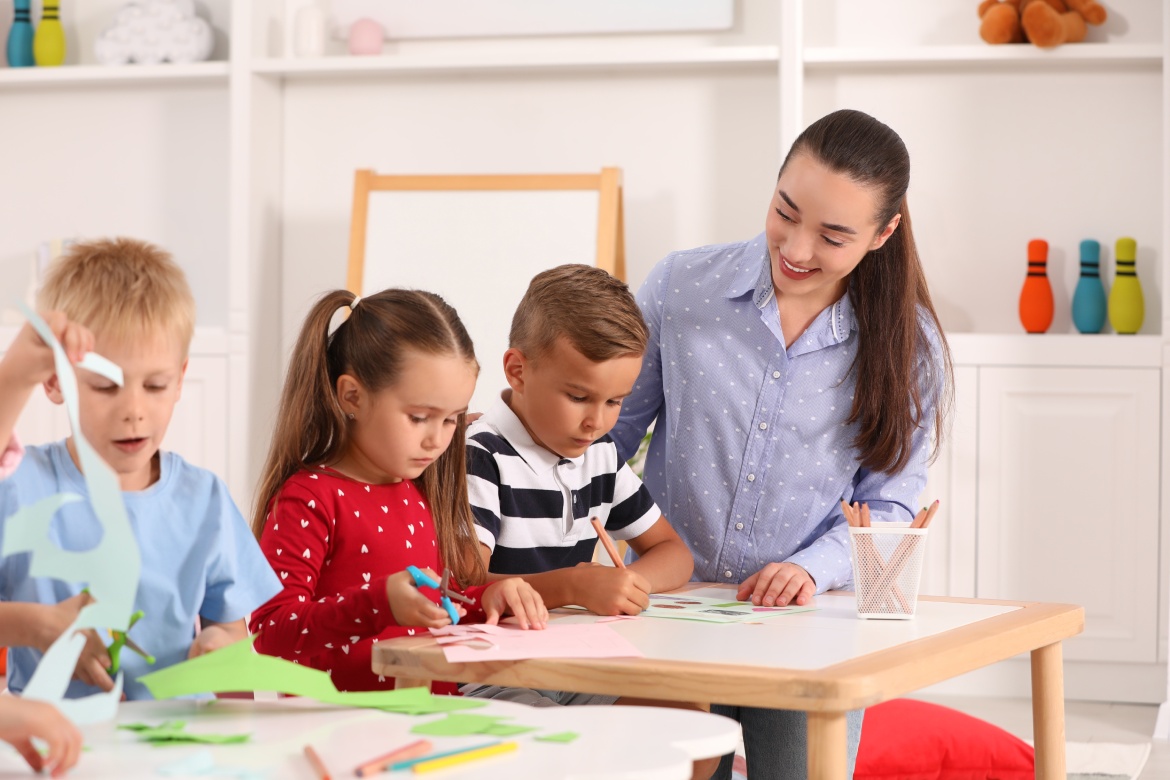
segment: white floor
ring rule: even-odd
[[[1150,757],[1141,775],[1141,780],[1164,780],[1170,777],[1170,742],[1151,740],[1158,709],[1158,705],[1141,705],[1070,701],[1066,703],[1066,737],[1069,741],[1135,743],[1153,741]],[[920,697],[925,700],[951,707],[994,724],[1023,739],[1032,739],[1032,717],[1030,700],[948,696],[944,697]]]

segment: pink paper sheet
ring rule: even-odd
[[[644,657],[628,640],[608,626],[596,624],[560,624],[552,623],[542,630],[524,630],[507,626],[471,625],[448,626],[430,631],[442,645],[447,662],[456,663],[496,660],[520,660],[536,658],[577,658]],[[458,643],[474,639],[471,645]]]

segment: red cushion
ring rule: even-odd
[[[1009,733],[989,723],[943,706],[907,699],[897,699],[866,709],[854,776],[854,780],[1003,780],[1031,780],[1034,776],[1034,751],[1031,746]]]

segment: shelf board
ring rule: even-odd
[[[147,83],[158,84],[187,83],[227,83],[229,66],[225,60],[187,64],[131,65],[118,66],[88,65],[51,67],[0,68],[0,88],[19,86],[34,86],[113,85]]]
[[[1165,356],[1170,359],[1170,351],[1164,348],[1170,341],[1158,335],[1078,334],[1015,334],[948,333],[947,338],[954,364],[960,366],[1161,368]]]
[[[1162,46],[1158,44],[1083,43],[1066,45],[1048,51],[1028,44],[994,46],[985,44],[895,47],[807,47],[804,51],[804,63],[807,70],[837,70],[854,69],[860,66],[927,69],[960,66],[997,66],[1030,67],[1037,65],[1064,67],[1109,64],[1160,66],[1163,58]]]
[[[490,57],[474,56],[453,57],[449,56],[387,55],[370,57],[340,56],[307,59],[275,58],[255,60],[252,72],[290,79],[306,79],[361,75],[423,74],[542,71],[547,70],[576,70],[639,69],[732,66],[777,65],[780,51],[777,46],[713,46],[666,49],[647,47],[604,50],[576,50],[570,47],[561,50],[519,51]]]

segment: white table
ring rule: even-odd
[[[508,716],[514,724],[539,727],[539,731],[513,736],[424,737],[409,732],[414,725],[446,716],[404,716],[373,710],[335,707],[304,699],[289,698],[274,702],[227,699],[202,702],[179,700],[122,703],[116,722],[158,724],[165,720],[186,720],[188,732],[227,734],[251,732],[252,741],[239,745],[190,745],[157,747],[137,740],[133,732],[116,730],[113,721],[83,727],[87,749],[69,778],[163,778],[158,769],[209,749],[217,766],[249,768],[272,780],[316,780],[302,752],[306,743],[314,746],[334,779],[354,777],[353,770],[362,763],[422,737],[442,750],[499,740],[520,742],[517,751],[419,777],[536,780],[552,778],[620,778],[626,780],[682,780],[690,777],[692,760],[722,755],[735,749],[739,739],[739,724],[724,717],[696,711],[637,707],[577,707],[535,708],[508,702],[490,702],[484,707],[459,712]],[[13,750],[0,751],[0,778],[31,778],[30,770]],[[537,742],[532,736],[563,731],[578,732],[579,738],[567,744]],[[378,776],[386,779],[415,777],[414,773],[401,771]],[[208,777],[197,773],[178,777]]]
[[[1084,610],[1074,605],[922,597],[912,620],[858,620],[853,594],[832,592],[816,597],[817,611],[765,618],[755,624],[720,624],[649,618],[608,623],[644,653],[644,658],[578,659],[542,659],[450,664],[431,637],[413,637],[380,642],[373,652],[373,670],[409,685],[432,679],[476,682],[672,700],[802,710],[809,714],[809,776],[815,780],[843,778],[845,771],[846,711],[867,707],[1025,652],[1031,652],[1037,777],[1052,780],[1064,777],[1064,713],[1061,641],[1083,630]],[[677,591],[734,601],[734,586],[693,583]],[[597,616],[557,610],[555,621],[593,622]]]

